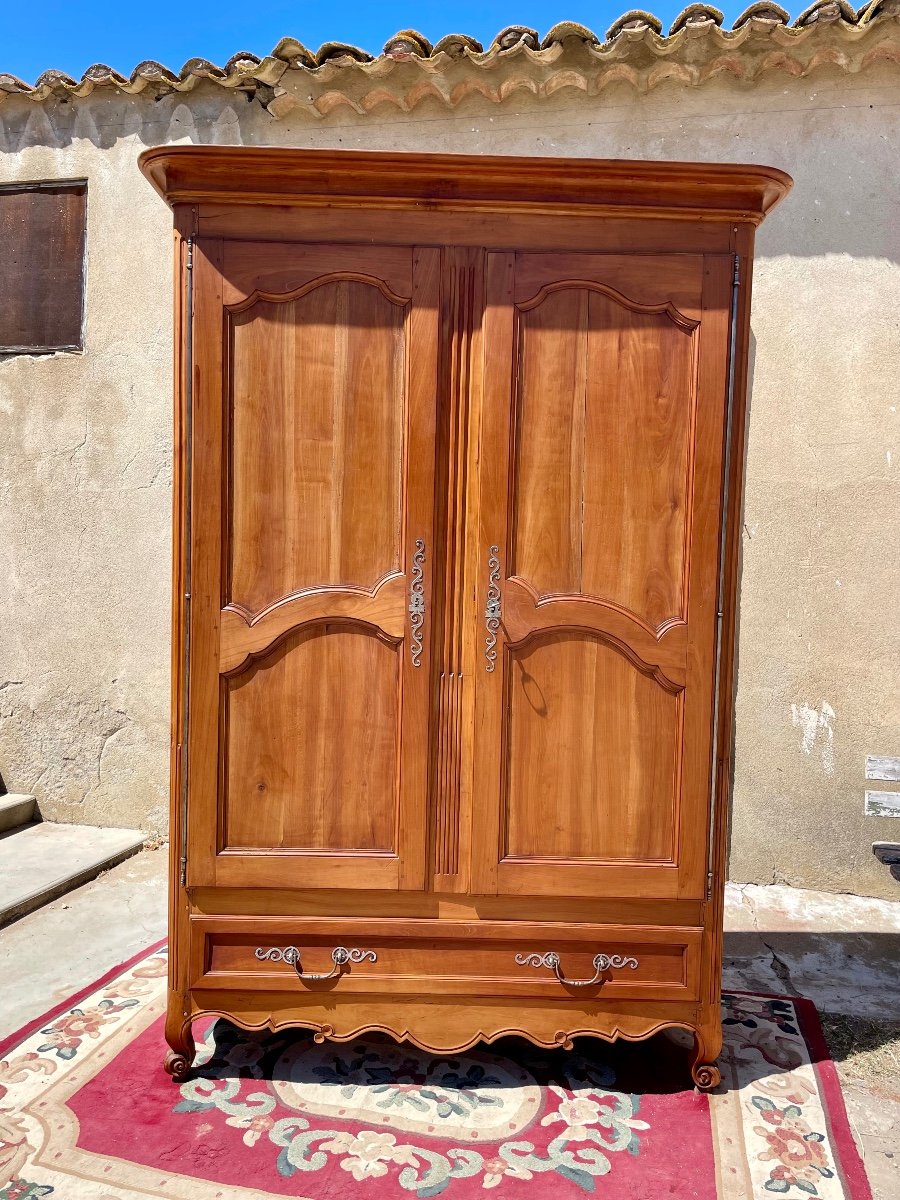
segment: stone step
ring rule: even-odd
[[[23,794],[5,794],[0,797],[0,835],[32,822],[36,815],[36,802],[34,796]]]
[[[103,871],[121,862],[141,849],[145,837],[140,831],[43,822],[24,826],[0,835],[0,928],[94,878]]]

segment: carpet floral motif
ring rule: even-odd
[[[497,1188],[506,1178],[526,1181],[551,1172],[583,1192],[594,1192],[596,1178],[612,1171],[614,1155],[640,1153],[640,1134],[650,1126],[638,1117],[640,1097],[614,1090],[614,1073],[602,1063],[573,1054],[562,1057],[557,1079],[541,1087],[526,1069],[497,1055],[435,1056],[413,1048],[362,1040],[349,1047],[316,1047],[289,1034],[279,1038],[252,1037],[217,1021],[200,1052],[203,1060],[198,1078],[183,1084],[175,1113],[214,1113],[239,1132],[245,1145],[269,1148],[281,1177],[318,1172],[336,1164],[358,1183],[393,1175],[400,1188],[422,1198],[439,1196],[460,1179],[479,1179],[483,1189]],[[322,1127],[322,1116],[339,1117],[335,1127]],[[390,1129],[368,1127],[377,1121]],[[498,1137],[501,1129],[516,1136]]]
[[[870,1200],[850,1138],[832,1065],[824,1061],[807,1002],[740,995],[724,996],[723,1088],[710,1099],[680,1087],[687,1064],[674,1044],[649,1051],[587,1043],[568,1053],[523,1046],[439,1056],[374,1035],[344,1045],[316,1044],[303,1032],[250,1035],[219,1019],[201,1028],[197,1072],[177,1088],[161,1070],[166,952],[154,951],[43,1021],[0,1055],[0,1200],[213,1200],[217,1197],[335,1197],[370,1200],[402,1195],[467,1200],[489,1193],[515,1200],[563,1200],[589,1194],[632,1200],[675,1194],[714,1200],[758,1200],[767,1195],[824,1200]],[[669,1055],[669,1084],[658,1085],[656,1066]]]
[[[767,1193],[822,1197],[841,1196],[839,1185],[829,1186],[836,1173],[826,1135],[825,1115],[806,1055],[793,1004],[789,1001],[748,996],[727,995],[723,996],[723,1024],[726,1034],[726,1052],[735,1063],[752,1066],[755,1058],[782,1069],[780,1074],[766,1073],[745,1090],[744,1106],[748,1114],[747,1144],[754,1154],[755,1175]]]
[[[52,1053],[61,1059],[68,1060],[73,1058],[86,1038],[97,1040],[103,1026],[116,1020],[116,1016],[127,1008],[138,1005],[136,999],[123,999],[119,1001],[104,997],[96,1006],[88,1008],[73,1008],[70,1013],[61,1017],[41,1031],[45,1038],[44,1044],[37,1047],[38,1053]]]
[[[89,1042],[100,1040],[105,1027],[115,1025],[126,1011],[156,996],[167,972],[167,960],[164,952],[150,955],[94,994],[86,1004],[74,1007],[45,1025],[25,1043],[31,1049],[0,1061],[0,1200],[35,1200],[56,1194],[54,1185],[27,1180],[22,1174],[36,1147],[29,1137],[29,1124],[4,1104],[15,1097],[16,1086],[50,1078],[57,1072],[57,1060],[70,1063]]]

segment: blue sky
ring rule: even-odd
[[[434,41],[448,32],[468,33],[486,44],[504,27],[515,23],[545,31],[562,19],[586,24],[601,36],[615,18],[630,7],[643,7],[639,0],[552,0],[453,0],[452,4],[425,0],[396,0],[379,4],[357,0],[338,0],[333,4],[300,0],[146,0],[138,6],[131,0],[0,0],[0,72],[14,74],[30,83],[45,69],[53,67],[79,77],[89,65],[101,61],[127,75],[140,60],[153,57],[176,71],[190,57],[204,57],[220,64],[241,49],[261,55],[268,53],[282,36],[291,35],[314,50],[325,41],[346,41],[377,53],[391,34],[403,28],[416,28]],[[647,6],[662,20],[665,28],[688,0],[655,0]],[[726,24],[730,24],[750,0],[725,6]]]

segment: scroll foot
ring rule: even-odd
[[[707,1091],[715,1089],[721,1083],[721,1076],[719,1068],[715,1064],[697,1063],[692,1066],[692,1077],[695,1084],[700,1090]]]
[[[193,1056],[189,1057],[179,1052],[170,1049],[167,1053],[164,1062],[164,1068],[176,1083],[181,1083],[187,1078],[191,1068]]]
[[[195,1054],[195,1043],[190,1020],[179,1020],[175,1022],[170,1019],[167,1023],[165,1034],[169,1049],[164,1060],[164,1068],[176,1083],[181,1083],[187,1078],[192,1066]]]
[[[702,1024],[695,1029],[695,1045],[691,1071],[693,1081],[699,1090],[710,1091],[718,1087],[721,1081],[721,1073],[716,1061],[721,1051],[723,1042],[721,1021],[717,1010],[714,1018]]]

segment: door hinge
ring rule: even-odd
[[[193,257],[194,239],[192,235],[187,238],[186,248],[186,271],[193,271]]]

